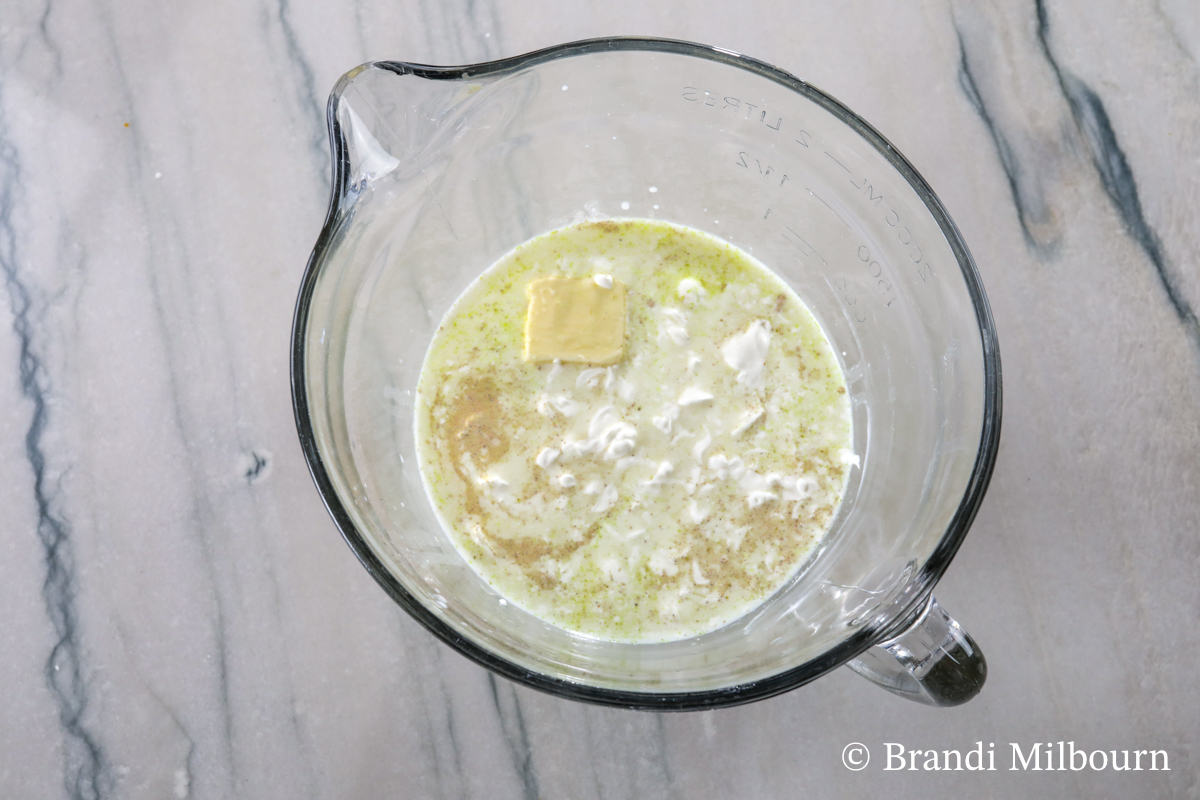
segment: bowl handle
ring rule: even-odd
[[[931,596],[924,609],[910,626],[900,634],[876,644],[847,664],[851,669],[876,684],[898,695],[927,705],[943,707],[959,705],[968,701],[979,693],[986,679],[987,669],[986,661],[979,647],[966,631]]]

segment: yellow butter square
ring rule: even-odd
[[[625,334],[625,285],[612,279],[548,277],[532,281],[526,289],[529,301],[525,327],[525,361],[541,362],[556,360],[603,365],[615,364],[622,359]]]

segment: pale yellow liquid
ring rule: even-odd
[[[508,601],[557,626],[600,639],[629,642],[670,641],[710,631],[751,611],[795,575],[833,521],[844,492],[852,455],[849,405],[844,376],[825,334],[801,300],[776,275],[742,251],[699,231],[652,220],[613,220],[568,226],[524,243],[481,275],[452,306],[432,341],[418,385],[416,428],[420,472],[446,532],[472,567]],[[626,340],[623,360],[611,368],[523,361],[526,286],[534,279],[554,275],[575,278],[609,275],[626,285]],[[731,367],[729,344],[755,326],[771,331],[760,376]]]

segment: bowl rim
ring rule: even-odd
[[[907,159],[869,123],[827,93],[771,65],[728,49],[673,39],[622,36],[580,40],[541,49],[515,57],[462,66],[436,66],[395,61],[370,62],[348,72],[337,83],[327,102],[326,114],[332,158],[332,183],[327,215],[306,266],[295,307],[292,327],[290,377],[294,416],[300,443],[312,478],[330,516],[364,568],[399,606],[438,638],[475,663],[516,682],[560,697],[628,709],[665,711],[713,709],[747,703],[771,697],[804,685],[904,629],[909,618],[921,609],[955,555],[975,517],[992,476],[1000,439],[1002,403],[1001,366],[995,325],[976,265],[959,231],[930,186]],[[886,623],[870,623],[814,659],[770,676],[719,689],[666,693],[599,687],[531,671],[501,657],[464,636],[427,609],[399,583],[369,546],[338,496],[317,445],[307,395],[306,334],[315,284],[352,189],[350,155],[337,113],[338,101],[351,80],[366,69],[377,69],[434,80],[458,80],[501,76],[560,59],[617,51],[657,52],[701,58],[746,70],[807,97],[850,127],[887,159],[914,189],[941,229],[962,272],[979,323],[984,371],[984,403],[980,445],[965,492],[939,543],[909,584],[907,608]]]

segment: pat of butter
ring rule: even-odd
[[[603,365],[615,364],[622,359],[625,335],[625,285],[618,281],[612,281],[611,287],[606,287],[591,278],[547,277],[530,282],[527,291],[529,301],[525,327],[525,361],[541,362],[556,360]]]

